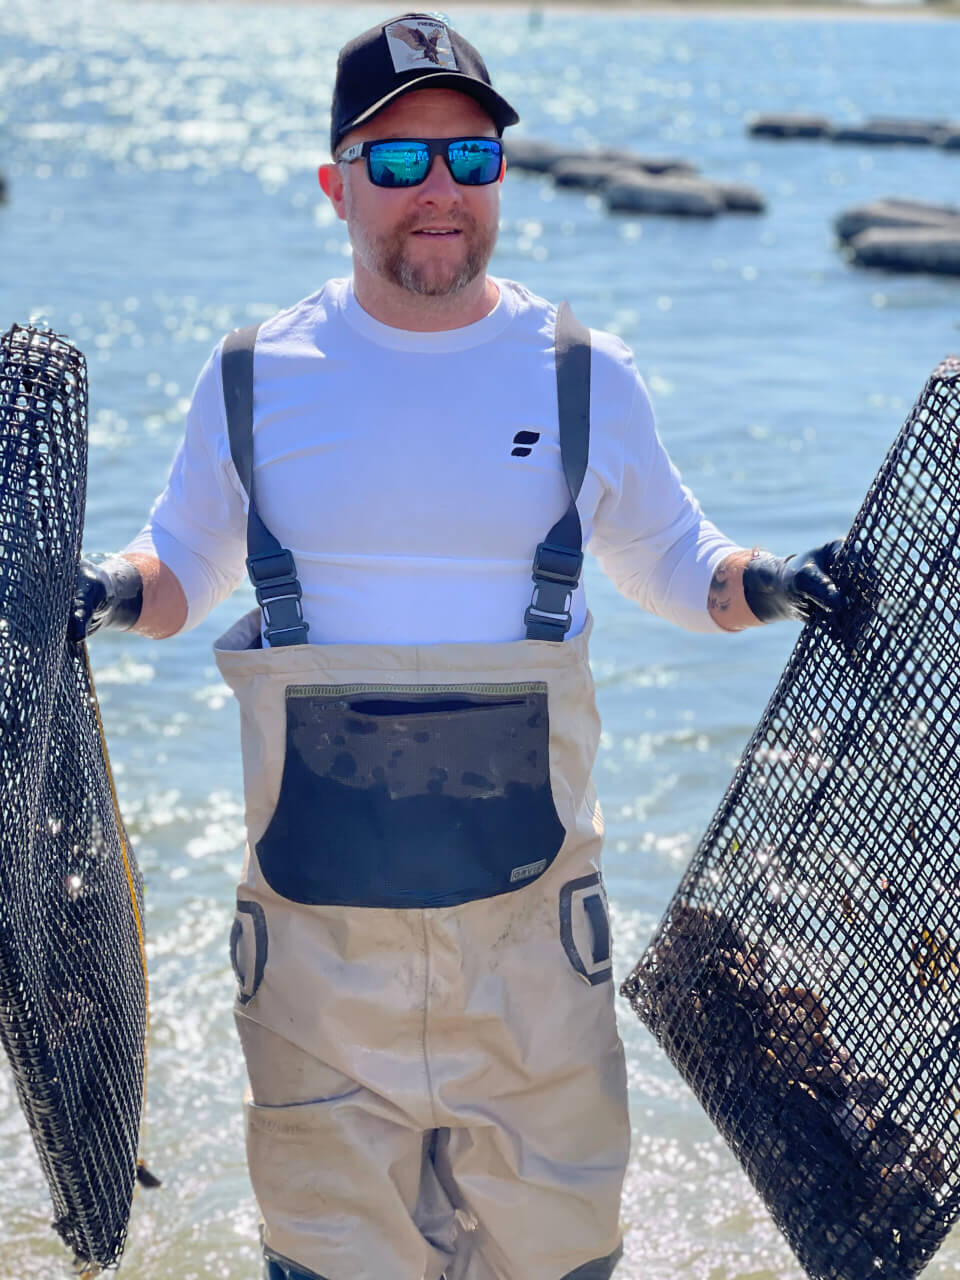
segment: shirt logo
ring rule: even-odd
[[[416,69],[434,67],[455,70],[459,70],[456,58],[453,52],[447,27],[440,21],[419,18],[393,22],[384,28],[395,72],[401,73]]]
[[[540,438],[540,433],[534,431],[522,430],[517,432],[513,439],[513,443],[515,447],[511,450],[511,456],[516,457],[525,457],[530,455],[532,451],[532,446],[536,444]]]

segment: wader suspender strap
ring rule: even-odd
[[[256,507],[253,491],[253,380],[254,349],[259,326],[253,325],[234,331],[224,340],[221,361],[224,400],[232,459],[248,498],[247,551],[246,567],[263,614],[265,640],[271,647],[307,643],[308,624],[304,621],[301,601],[302,593],[292,552],[283,548],[262,522]]]
[[[567,510],[537,547],[533,564],[534,592],[524,616],[527,639],[562,641],[572,622],[570,604],[582,571],[582,530],[576,502],[586,470],[589,452],[589,419],[591,356],[589,331],[576,319],[568,303],[562,301],[557,310],[555,338],[560,449],[566,482],[570,498]]]
[[[533,565],[534,592],[524,616],[527,639],[562,641],[571,624],[570,603],[582,570],[582,530],[576,503],[586,469],[589,454],[590,332],[578,322],[566,301],[557,310],[555,340],[560,449],[569,498],[568,508],[536,549]],[[309,626],[303,618],[301,589],[292,552],[282,547],[262,522],[256,507],[253,491],[253,403],[254,351],[259,325],[232,331],[223,343],[221,362],[223,393],[232,460],[248,497],[247,569],[264,617],[264,636],[270,647],[306,643]]]

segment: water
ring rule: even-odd
[[[955,201],[960,193],[960,153],[753,142],[743,128],[751,110],[813,110],[850,122],[871,114],[959,117],[960,25],[915,19],[548,12],[537,26],[525,10],[460,8],[451,17],[478,44],[529,135],[684,155],[712,176],[749,181],[769,197],[769,214],[699,223],[608,217],[599,202],[521,174],[507,180],[495,270],[554,298],[568,296],[585,322],[618,331],[633,347],[656,400],[662,436],[710,515],[733,537],[788,552],[842,533],[931,367],[960,344],[960,280],[857,273],[832,245],[831,220],[844,207],[886,194]],[[165,475],[196,373],[219,334],[297,300],[349,266],[344,232],[324,204],[312,170],[324,158],[332,72],[339,44],[386,12],[368,7],[139,4],[6,0],[0,10],[0,167],[10,179],[11,203],[0,211],[0,323],[42,318],[77,341],[89,359],[92,419],[87,550],[118,547],[138,528]],[[104,635],[91,647],[122,802],[146,881],[152,999],[148,1120],[143,1151],[166,1185],[137,1197],[123,1274],[130,1280],[254,1280],[257,1219],[244,1167],[241,1124],[242,1066],[229,1012],[233,986],[226,949],[242,843],[236,713],[210,658],[210,643],[247,602],[245,594],[171,644]],[[605,729],[596,774],[608,821],[607,870],[616,930],[618,979],[638,956],[716,804],[797,634],[786,625],[733,638],[691,636],[641,614],[589,566],[587,583],[597,621],[593,654]],[[626,1004],[620,1013],[630,1066],[635,1147],[624,1200],[625,1280],[799,1280],[801,1274],[734,1161]],[[69,1273],[7,1072],[0,1070],[1,1255],[3,1274],[54,1280]],[[960,1267],[958,1236],[925,1273],[944,1280]]]

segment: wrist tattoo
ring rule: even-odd
[[[729,571],[720,564],[713,574],[708,591],[708,611],[711,613],[728,611],[731,603],[729,588],[730,584]]]

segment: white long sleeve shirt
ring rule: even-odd
[[[483,320],[455,330],[421,333],[386,327],[360,308],[349,280],[332,280],[319,292],[263,323],[257,339],[254,420],[254,485],[261,519],[296,559],[311,643],[503,642],[523,638],[534,550],[568,505],[558,440],[553,307],[513,282],[498,280],[499,302]],[[707,588],[716,565],[736,547],[710,523],[672,465],[657,435],[649,398],[626,346],[610,333],[592,332],[590,460],[578,503],[585,542],[619,590],[645,608],[692,630],[717,630],[707,611]],[[243,579],[246,550],[246,498],[231,459],[224,412],[219,344],[200,373],[187,419],[185,437],[145,529],[126,550],[150,551],[174,571],[188,599],[188,627],[196,624]],[[583,628],[587,606],[582,584],[573,597],[573,633]]]

